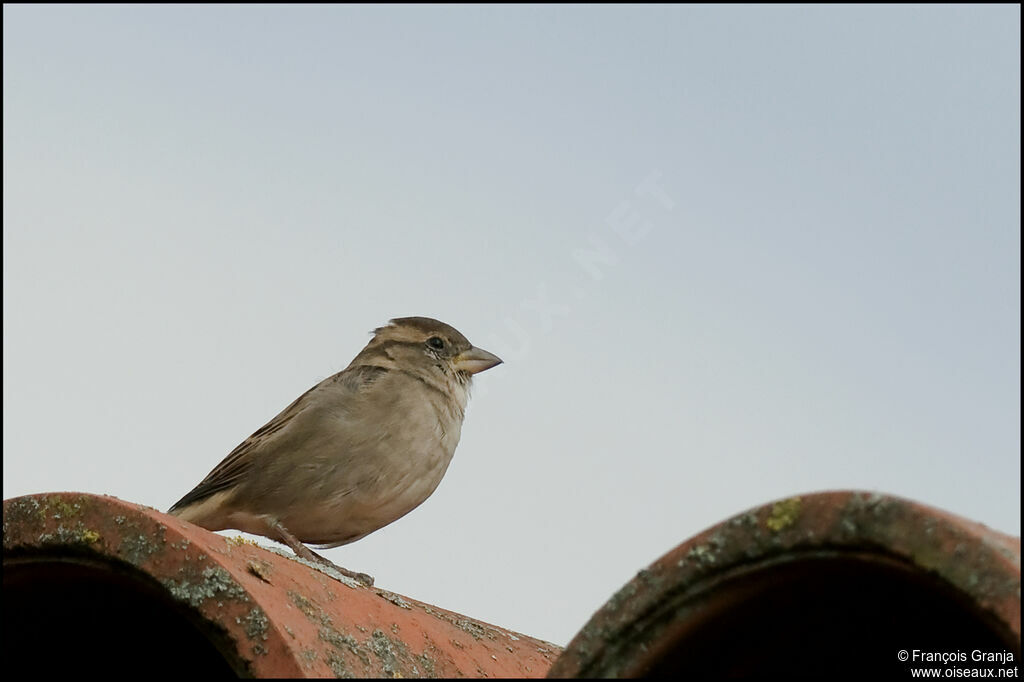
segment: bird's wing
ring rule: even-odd
[[[253,450],[272,451],[272,447],[263,447],[271,441],[311,404],[307,397],[325,385],[342,383],[346,391],[356,392],[389,371],[381,366],[365,365],[347,369],[324,380],[304,393],[280,413],[235,448],[192,490],[169,509],[171,513],[201,501],[221,491],[228,490],[242,481],[253,466]]]
[[[303,394],[276,416],[235,448],[194,488],[169,509],[171,513],[203,500],[218,492],[231,488],[241,480],[252,465],[251,451],[271,438],[282,429],[304,408],[303,401],[309,394],[317,389],[322,384],[318,384]]]

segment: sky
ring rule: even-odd
[[[456,456],[434,496],[403,519],[351,545],[323,552],[337,564],[374,575],[383,588],[562,645],[636,572],[693,535],[749,508],[795,494],[840,489],[881,491],[930,505],[1020,535],[1020,6],[3,6],[3,497],[68,490],[111,495],[164,510],[198,483],[230,450],[315,383],[344,368],[381,324],[394,317],[420,315],[442,319],[506,362],[477,376]]]

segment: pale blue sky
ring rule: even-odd
[[[782,496],[825,489],[872,489],[912,498],[1019,535],[1020,529],[1020,9],[1006,6],[825,7],[4,6],[4,497],[59,489],[107,493],[164,510],[202,478],[228,451],[315,382],[343,368],[368,339],[368,331],[395,316],[426,315],[445,320],[507,362],[479,377],[456,458],[435,495],[405,519],[327,556],[398,592],[563,645],[634,572],[690,536],[736,513]]]

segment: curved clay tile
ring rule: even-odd
[[[786,499],[742,513],[686,541],[643,570],[600,609],[570,643],[548,674],[552,677],[620,677],[680,674],[690,678],[797,677],[876,679],[893,675],[909,679],[911,667],[925,667],[927,654],[946,653],[947,662],[936,667],[941,675],[956,668],[1014,667],[1020,662],[1020,539],[999,533],[982,525],[912,501],[874,493],[825,492]],[[990,654],[989,660],[978,662],[977,655]]]
[[[269,677],[543,677],[560,651],[560,647],[402,596],[330,575],[255,545],[221,536],[152,509],[107,496],[54,492],[4,501],[4,648],[8,665],[21,658],[39,669],[196,675],[216,674]]]

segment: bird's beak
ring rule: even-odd
[[[486,370],[502,363],[501,359],[495,355],[480,348],[473,347],[468,350],[461,353],[454,358],[454,364],[457,370],[466,372],[470,374],[475,374]]]

